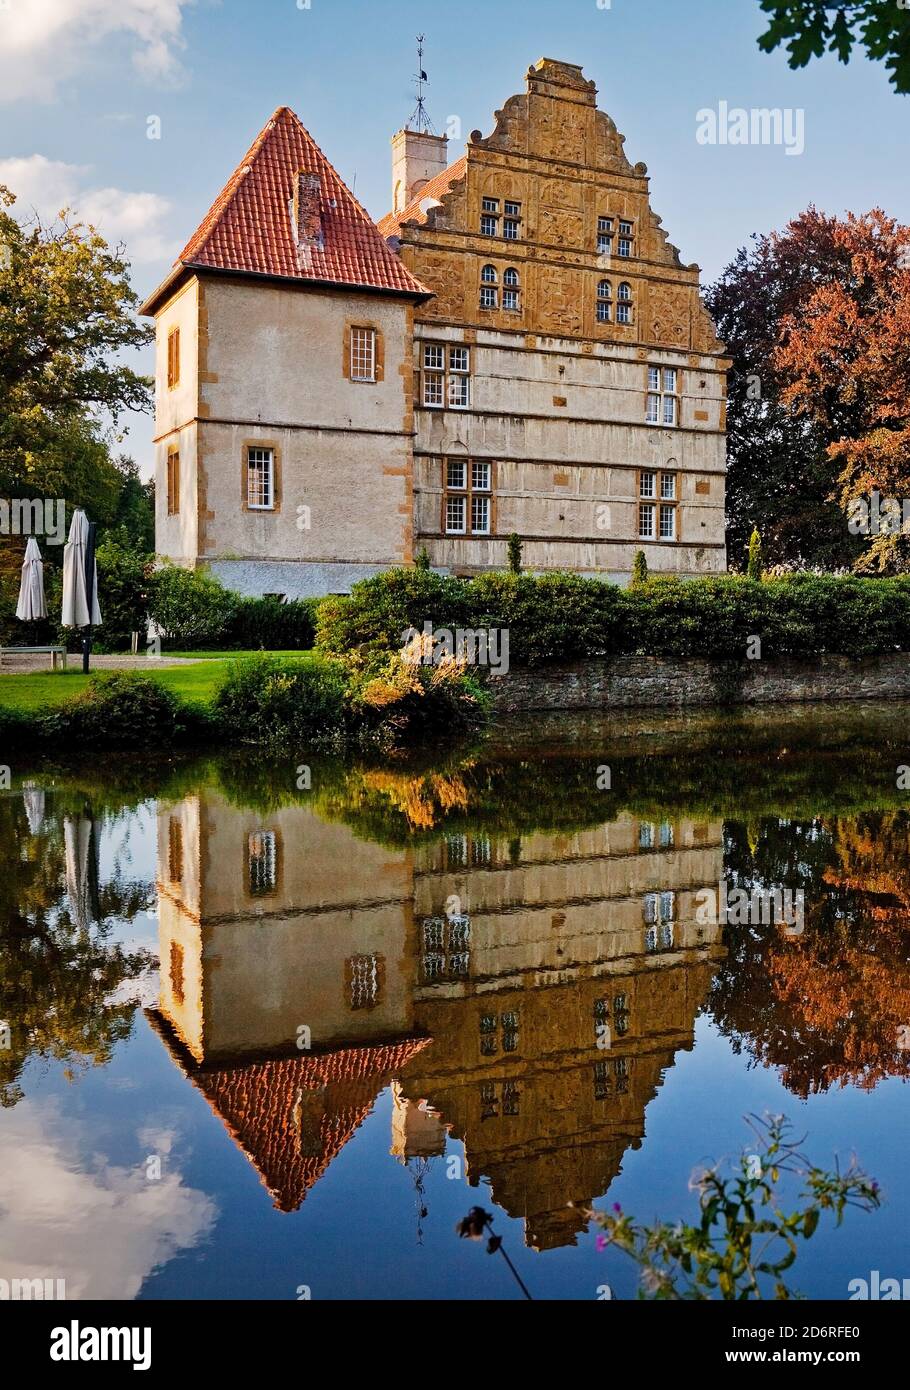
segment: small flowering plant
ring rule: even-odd
[[[615,1203],[610,1211],[593,1211],[590,1216],[602,1228],[596,1239],[599,1251],[614,1246],[628,1254],[641,1269],[639,1297],[649,1299],[742,1300],[767,1298],[790,1299],[801,1296],[785,1284],[784,1275],[797,1259],[800,1241],[813,1237],[823,1214],[831,1213],[839,1226],[848,1206],[869,1212],[881,1205],[879,1186],[852,1161],[846,1171],[828,1171],[810,1164],[800,1151],[801,1142],[790,1139],[791,1126],[782,1115],[749,1121],[757,1140],[726,1176],[721,1164],[695,1173],[689,1186],[699,1194],[700,1222],[640,1226]],[[783,1208],[778,1188],[785,1173],[800,1183],[796,1209],[788,1213]]]

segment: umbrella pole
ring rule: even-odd
[[[89,674],[92,645],[92,630],[91,619],[95,596],[94,591],[97,532],[97,523],[89,523],[85,559],[85,578],[88,612],[90,621],[83,635],[82,643],[83,669],[83,674]]]

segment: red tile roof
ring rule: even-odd
[[[380,234],[386,238],[399,235],[402,224],[413,221],[423,224],[427,221],[426,213],[421,211],[421,205],[427,198],[441,200],[445,194],[451,192],[454,183],[465,177],[467,165],[467,155],[461,158],[425,184],[419,191],[415,198],[399,213],[389,213],[377,223]]]
[[[256,1169],[278,1210],[294,1212],[373,1108],[376,1097],[430,1041],[427,1037],[408,1038],[393,1042],[343,1048],[334,1051],[216,1066],[198,1064],[190,1057],[168,1018],[151,1008],[145,1014],[181,1070],[202,1094],[229,1134]]]
[[[152,312],[160,294],[185,267],[200,267],[412,296],[429,296],[431,292],[409,273],[294,113],[287,107],[279,107],[264,127],[176,261],[170,276],[150,297],[141,311]],[[289,210],[298,172],[319,176],[323,244],[308,246],[301,264]]]

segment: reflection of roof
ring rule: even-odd
[[[308,1193],[368,1115],[378,1094],[430,1040],[422,1037],[382,1044],[214,1067],[193,1064],[162,1015],[151,1009],[146,1012],[179,1067],[202,1093],[233,1139],[256,1169],[279,1210],[296,1211]]]
[[[421,204],[427,199],[441,200],[446,193],[450,192],[454,183],[465,176],[468,158],[464,156],[430,180],[422,187],[412,201],[399,213],[389,213],[377,224],[380,234],[384,237],[398,236],[403,223],[411,221],[426,223],[426,213],[421,211]]]
[[[319,284],[334,284],[409,296],[428,296],[428,292],[407,270],[379,233],[375,225],[297,117],[286,105],[276,110],[222,190],[178,258],[168,279],[143,306],[142,312],[152,312],[162,292],[185,266],[269,276]],[[298,172],[318,176],[321,242],[308,247],[302,263],[294,239],[289,209]]]

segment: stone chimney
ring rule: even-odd
[[[393,166],[393,211],[398,214],[417,196],[424,185],[447,167],[447,137],[403,129],[398,131],[392,138]]]
[[[298,250],[298,256],[311,250],[324,248],[324,235],[320,202],[321,196],[320,174],[298,171],[296,175],[291,210],[292,230]]]

